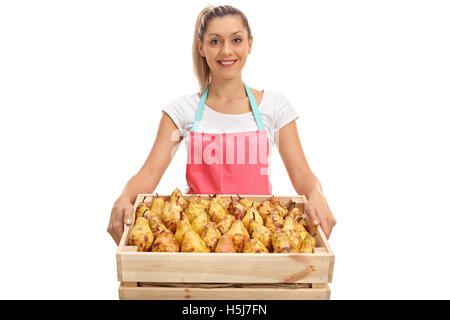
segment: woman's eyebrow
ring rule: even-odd
[[[221,37],[221,35],[219,34],[214,33],[210,33],[208,36],[208,37],[214,35]],[[231,34],[232,35],[236,34],[243,31],[237,31]]]

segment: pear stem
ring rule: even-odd
[[[242,198],[243,197],[241,197],[237,194],[236,194],[240,201]]]

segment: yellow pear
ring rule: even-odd
[[[222,207],[226,210],[228,211],[231,200],[227,197],[220,195],[215,194],[214,197],[217,198]]]
[[[243,248],[243,246],[246,240],[250,237],[248,232],[240,219],[236,219],[236,220],[227,232],[227,233],[231,238],[237,252],[241,252]]]
[[[297,220],[294,220],[294,225],[296,229],[297,233],[299,236],[301,241],[306,238],[309,234],[305,227],[305,226],[300,222],[304,220],[300,218],[297,218]]]
[[[206,226],[204,228],[201,236],[204,241],[209,250],[213,252],[222,234],[221,233],[217,227],[217,224],[214,222],[208,222]]]
[[[169,230],[165,230],[159,234],[153,244],[152,248],[152,252],[178,252],[179,250],[179,246],[177,242],[173,233]]]
[[[214,222],[218,223],[228,215],[228,213],[221,204],[218,197],[216,195],[210,200],[210,204],[208,212],[211,218]]]
[[[160,217],[160,216],[162,213],[164,205],[164,199],[157,194],[156,193],[156,197],[153,197],[152,200],[150,211],[151,215]]]
[[[152,246],[154,239],[153,235],[149,226],[147,222],[146,224],[141,224],[135,225],[129,236],[129,245],[136,246],[138,247],[138,252],[144,252],[149,251]],[[147,219],[141,217],[137,220],[142,219],[146,220]]]
[[[142,202],[143,203],[139,203],[136,209],[136,218],[142,217],[144,214],[144,213],[148,211],[149,209],[146,204]]]
[[[155,238],[161,233],[164,231],[168,230],[167,229],[164,225],[160,218],[156,216],[153,216],[149,218],[149,225],[153,234]]]
[[[178,221],[176,230],[175,237],[179,245],[181,246],[183,237],[188,230],[192,229],[192,228],[188,219],[186,215],[182,212],[180,216],[180,220]]]
[[[184,235],[181,247],[181,252],[209,252],[209,250],[205,243],[198,233],[191,229],[190,229]]]
[[[228,234],[223,234],[225,235],[222,235],[217,244],[216,249],[215,247],[215,252],[220,253],[236,253],[236,250],[234,246],[233,242],[231,238]]]
[[[187,209],[185,211],[186,215],[191,223],[198,214],[205,211],[205,209],[201,202],[200,197],[198,196],[194,196],[189,200]]]
[[[271,230],[273,233],[275,230],[276,229],[280,229],[283,227],[284,223],[284,222],[283,218],[279,215],[277,211],[273,211],[269,213],[268,214],[265,219],[265,226]]]
[[[316,240],[313,236],[309,235],[307,235],[303,240],[301,244],[299,252],[302,253],[313,253],[316,246]]]
[[[165,226],[174,233],[176,231],[176,227],[177,223],[180,219],[180,215],[182,211],[182,208],[176,202],[166,201],[164,205],[163,211],[161,215],[161,219]]]
[[[218,228],[222,234],[224,234],[229,230],[231,226],[235,221],[236,220],[234,216],[229,214],[226,217],[217,224]]]
[[[249,227],[248,230],[252,237],[253,238],[257,239],[269,250],[272,246],[272,231],[263,225],[260,225],[262,224],[256,222],[252,219],[249,223]]]
[[[200,203],[204,210],[208,211],[210,206],[210,201],[211,203],[210,199],[201,198],[200,201]]]
[[[177,187],[172,193],[170,197],[170,201],[173,202],[174,202],[181,207],[183,211],[187,209],[188,203],[184,198],[181,192]]]
[[[232,201],[229,206],[230,212],[236,219],[242,220],[247,212],[247,208],[243,205],[241,204],[237,201]]]
[[[242,252],[245,253],[269,253],[268,249],[257,239],[253,238],[248,238],[246,241]]]
[[[203,210],[192,220],[191,225],[194,231],[195,230],[199,235],[203,233],[203,229],[207,224],[210,220],[208,214]]]
[[[274,253],[293,253],[298,252],[298,250],[291,242],[288,235],[280,229],[276,229],[272,234],[272,244],[274,251]]]
[[[248,230],[250,220],[252,219],[256,222],[262,224],[260,225],[264,225],[264,222],[257,209],[253,207],[249,207],[251,208],[247,209],[247,212],[242,221],[244,225],[247,229]]]
[[[295,248],[299,249],[302,242],[302,239],[298,233],[297,230],[294,219],[292,216],[288,215],[289,216],[286,216],[284,224],[282,229],[288,236]]]
[[[282,218],[286,217],[287,213],[288,215],[288,211],[287,209],[281,202],[279,198],[273,196],[270,200],[270,201],[275,209]]]
[[[269,200],[266,200],[262,202],[258,208],[258,211],[262,218],[265,219],[269,213],[275,211],[275,209],[272,204]]]

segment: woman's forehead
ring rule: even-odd
[[[239,16],[235,15],[229,15],[222,17],[216,17],[210,20],[207,27],[206,36],[212,33],[223,36],[232,35],[240,31],[243,33],[246,31],[243,25],[242,20]]]

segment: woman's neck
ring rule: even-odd
[[[246,93],[244,84],[241,77],[236,77],[238,78],[227,80],[229,79],[222,79],[212,78],[210,86],[208,90],[208,97],[212,98],[215,100],[224,101],[246,97]]]

